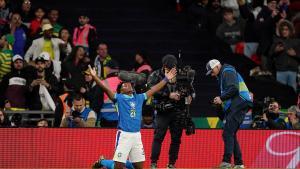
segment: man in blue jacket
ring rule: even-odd
[[[222,107],[222,114],[224,126],[223,129],[224,153],[222,163],[220,164],[220,168],[231,168],[231,157],[234,153],[234,168],[244,168],[240,147],[237,138],[237,132],[244,119],[245,115],[248,110],[252,105],[252,99],[249,92],[247,87],[241,75],[237,72],[233,66],[226,64],[221,64],[217,59],[212,59],[207,63],[206,67],[207,71],[206,75],[210,75],[217,78],[220,87],[221,95],[214,98],[213,103]]]

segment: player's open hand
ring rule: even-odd
[[[177,73],[177,72],[176,68],[172,68],[169,72],[165,74],[165,77],[169,80],[173,79],[176,75]]]

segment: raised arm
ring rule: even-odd
[[[151,89],[146,92],[148,98],[150,97],[157,92],[163,88],[169,81],[169,80],[173,79],[176,75],[176,68],[172,68],[166,75],[165,73],[165,78],[162,80],[157,84],[152,87],[151,88]]]
[[[97,74],[95,68],[91,68],[90,64],[88,67],[89,67],[89,71],[97,85],[99,85],[108,96],[110,99],[110,100],[114,100],[114,96],[116,94],[109,89],[109,88],[102,84],[101,80],[97,77]]]

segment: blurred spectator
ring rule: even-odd
[[[85,102],[85,100],[82,95],[79,94],[74,97],[72,110],[70,112],[66,112],[63,116],[60,127],[95,127],[96,119],[96,113],[92,110],[91,109],[86,107]]]
[[[43,37],[43,29],[42,29],[45,24],[50,24],[52,26],[49,19],[44,17],[44,18],[41,19],[40,27],[38,29],[36,35],[32,38],[33,40]],[[53,32],[52,34],[53,38],[57,38],[56,35],[55,37]],[[27,41],[31,43],[33,41],[31,40]],[[30,48],[28,47],[32,44],[29,44],[27,48]]]
[[[208,3],[208,21],[207,25],[208,27],[208,31],[213,35],[217,34],[216,33],[216,30],[221,23],[222,23],[223,19],[222,8],[220,4],[220,0],[210,0]]]
[[[299,64],[300,56],[300,44],[299,40],[295,39],[294,38],[294,29],[292,23],[286,20],[284,20],[279,23],[278,27],[279,33],[279,38],[275,39],[271,47],[270,52],[270,56],[274,58],[275,62],[276,72],[276,77],[277,81],[283,84],[288,85],[294,88],[295,91],[297,91],[297,85],[296,78]]]
[[[246,1],[247,0],[238,0],[239,8],[241,16],[245,21],[246,19],[245,34],[245,41],[248,42],[259,42],[260,34],[258,34],[258,32],[262,31],[257,28],[257,22],[261,22],[259,21],[257,21],[258,14],[262,11],[262,7],[264,6],[264,1],[260,0],[253,0],[251,4],[247,4]]]
[[[29,33],[29,37],[32,38],[36,37],[37,36],[39,32],[38,32],[41,27],[41,22],[43,18],[45,15],[45,10],[41,7],[39,7],[35,9],[35,18],[30,22]]]
[[[97,35],[96,28],[93,26],[89,24],[90,20],[90,18],[85,14],[81,14],[78,19],[79,23],[79,26],[74,28],[73,37],[73,45],[76,46],[83,46],[88,55],[94,55],[90,52],[92,52],[95,50],[95,46],[97,41]]]
[[[9,24],[6,25],[3,29],[3,34],[9,34],[13,35],[14,39],[13,48],[13,53],[14,55],[18,54],[22,56],[24,56],[24,50],[27,38],[27,36],[28,28],[22,23],[22,19],[19,13],[13,13],[10,20]]]
[[[138,51],[140,52],[137,52],[135,56],[135,60],[134,71],[137,73],[143,73],[147,75],[147,77],[149,76],[152,71],[152,67],[151,66],[148,58],[146,53],[142,51]]]
[[[51,74],[55,75],[58,80],[60,79],[60,72],[55,72],[54,69],[54,65],[51,59],[50,60],[50,56],[48,52],[43,52],[38,56],[41,57],[45,60],[45,72],[46,70],[47,74]]]
[[[55,104],[54,100],[55,100],[58,88],[58,84],[57,79],[54,75],[49,73],[45,71],[46,64],[44,58],[40,57],[37,57],[35,61],[35,67],[36,69],[33,75],[27,79],[27,86],[29,87],[29,91],[28,104],[30,110],[50,110],[54,111],[55,109]]]
[[[40,128],[47,128],[48,126],[48,121],[45,119],[40,119],[37,123],[37,127]]]
[[[13,45],[15,40],[13,36],[14,35],[8,34],[4,35],[1,36],[0,47],[0,51],[7,54],[12,55],[13,55],[12,49],[12,45]]]
[[[64,44],[61,44],[60,49],[61,47],[60,52],[61,50],[60,57],[60,61],[65,61],[65,60],[70,53],[69,49],[72,49],[72,40],[69,30],[66,28],[61,28],[59,34],[59,38],[64,41]]]
[[[52,26],[53,26],[53,32],[54,36],[59,37],[59,33],[62,28],[62,26],[58,23],[59,13],[58,9],[51,9],[48,14],[48,17]]]
[[[111,60],[112,62],[112,58],[108,53],[108,48],[107,44],[103,43],[101,43],[98,45],[97,54],[98,54],[95,59],[94,64],[94,65],[96,68],[98,77],[100,77],[102,79],[106,78],[107,72],[107,65]]]
[[[56,107],[55,112],[54,127],[58,127],[60,126],[63,115],[70,111],[73,105],[72,106],[73,102],[74,92],[66,88],[65,87],[64,92],[61,96],[60,94]]]
[[[44,59],[45,63],[45,68],[46,74],[51,74],[55,75],[53,64],[51,60],[50,61],[50,56],[48,52],[43,52],[41,53],[40,53],[38,57],[40,57]],[[31,62],[29,63],[31,64],[27,64],[24,68],[26,72],[26,74],[31,75],[29,74],[34,74],[36,69],[35,64]]]
[[[78,92],[80,91],[80,87],[84,86],[84,75],[81,73],[87,69],[88,62],[86,62],[86,54],[83,46],[77,46],[75,47],[74,47],[71,53],[63,63],[62,68],[62,80],[68,89]]]
[[[19,55],[15,55],[12,59],[12,68],[11,72],[5,75],[0,85],[0,95],[3,96],[3,100],[5,103],[5,108],[11,110],[25,110],[25,108],[27,108],[26,100],[26,96],[28,92],[26,85],[26,74],[23,68],[24,68],[24,62],[23,58]]]
[[[56,76],[59,77],[61,71],[60,52],[60,44],[64,44],[65,42],[58,38],[54,38],[52,34],[53,32],[53,28],[51,24],[45,24],[42,29],[43,33],[43,37],[37,39],[32,42],[32,44],[26,53],[25,58],[26,61],[29,62],[34,65],[35,64],[31,61],[33,60],[40,55],[40,53],[44,52],[48,52],[50,55],[50,59],[52,60],[53,64],[54,71]],[[66,50],[71,52],[71,48],[67,48],[69,47],[67,46]]]
[[[4,112],[4,111],[0,109],[0,128],[10,127],[10,122],[8,117]]]
[[[98,119],[101,120],[101,128],[102,127],[117,127],[119,116],[118,118],[118,113],[116,109],[115,105],[113,101],[109,99],[108,95],[105,93],[104,92],[103,100],[103,104],[100,111],[100,116],[98,116]],[[107,63],[108,70],[113,70],[109,72],[108,73],[107,78],[103,80],[102,79],[102,83],[109,87],[111,91],[116,92],[119,84],[121,83],[121,81],[118,76],[118,71],[119,69],[117,64],[112,61],[110,61],[108,65]]]
[[[198,29],[202,30],[206,30],[207,28],[207,18],[208,20],[207,15],[208,17],[207,8],[208,0],[197,0],[189,7],[188,11],[189,15],[191,18],[193,23],[195,23],[197,25]]]
[[[45,24],[50,24],[52,26],[49,19],[44,17],[45,18],[42,18],[40,26],[37,31],[37,32],[34,37],[33,36],[30,40],[26,41],[31,43],[33,40],[40,38],[44,36],[43,27]],[[28,44],[27,42],[27,49],[29,48],[31,44]],[[56,35],[55,37],[53,32],[52,34],[53,38],[57,38]]]
[[[278,102],[274,101],[269,104],[268,109],[267,111],[263,113],[263,115],[262,119],[265,123],[264,127],[268,129],[286,129],[286,125],[285,121],[281,118],[280,117],[280,110],[281,108]]]
[[[2,30],[7,23],[8,25],[9,17],[9,16],[11,12],[10,8],[7,5],[7,0],[0,0],[0,32],[2,32]]]
[[[41,22],[41,26],[39,27],[41,27],[40,32],[40,34],[44,34],[43,33],[42,29],[45,24],[50,24],[52,26],[51,22],[50,22],[49,18],[43,18]],[[53,31],[52,34],[53,36]]]
[[[32,42],[32,44],[28,50],[25,55],[25,60],[28,62],[34,62],[34,60],[38,57],[41,52],[47,52],[50,54],[51,60],[58,60],[59,62],[60,53],[59,48],[59,44],[64,43],[61,39],[55,38],[53,36],[53,28],[51,24],[44,24],[42,28],[43,33],[43,37],[37,39]]]
[[[243,21],[238,19],[235,19],[234,17],[233,10],[229,8],[225,8],[223,11],[223,16],[224,20],[222,24],[218,27],[216,33],[217,37],[229,45],[234,45],[240,42],[244,41],[244,27],[245,25]]]
[[[11,117],[11,121],[9,122],[11,122],[10,126],[14,128],[16,128],[23,127],[22,120],[23,118],[21,114],[17,113],[13,114]]]
[[[244,37],[244,39],[245,43],[240,43],[236,48],[236,53],[241,54],[249,58],[258,65],[260,65],[261,64],[261,60],[258,56],[256,52],[259,44],[258,43],[260,38],[260,34],[257,33],[261,31],[262,30],[257,29],[258,25],[257,22],[257,17],[260,12],[261,12],[262,8],[264,5],[264,1],[260,0],[253,0],[250,4],[245,1],[247,0],[237,0],[237,1],[239,5],[240,15],[245,22]],[[259,66],[257,66],[257,67],[251,70],[250,76],[259,75],[257,74],[262,72]]]
[[[257,51],[257,55],[260,56],[261,60],[261,66],[263,73],[271,74],[272,70],[272,61],[270,57],[269,56],[269,51],[272,44],[276,28],[276,23],[281,19],[286,17],[286,13],[284,12],[280,12],[277,8],[277,1],[275,0],[267,0],[267,6],[263,6],[256,19],[256,24],[255,22],[256,30],[256,34],[258,34],[259,40],[259,45]]]
[[[300,12],[292,18],[292,20],[295,30],[295,38],[296,38],[300,39]],[[300,5],[300,2],[299,3]]]
[[[0,40],[0,83],[2,80],[3,76],[4,76],[11,71],[11,64],[12,56],[12,52],[9,46],[9,44],[7,38],[10,35],[4,36],[6,35],[3,35]]]
[[[141,74],[142,73],[144,74],[144,78],[147,79],[148,79],[148,77],[152,72],[152,68],[150,64],[149,60],[147,56],[147,53],[143,52],[144,51],[140,51],[136,53],[135,58],[135,63],[134,68],[133,70],[137,73]],[[146,79],[144,84],[135,84],[135,87],[134,87],[137,93],[141,93],[146,92],[147,87],[146,84]]]
[[[18,14],[19,12],[23,20],[24,25],[26,25],[28,29],[30,25],[30,21],[34,18],[34,12],[32,10],[31,1],[29,0],[23,0],[23,2],[21,6],[21,9],[18,10]]]
[[[278,7],[277,7],[279,11],[279,12],[283,13],[282,12],[286,13],[286,19],[290,20],[291,19],[291,15],[289,7],[290,5],[290,0],[279,0],[278,3]]]
[[[83,85],[80,89],[80,92],[84,97],[86,101],[86,106],[90,108],[96,112],[97,114],[99,113],[103,103],[103,91],[97,86],[90,73],[87,69],[86,71],[82,72],[84,73],[84,81],[85,79],[84,87]]]
[[[291,106],[288,110],[287,114],[288,118],[287,129],[300,129],[300,110],[297,106],[293,105],[294,106]]]

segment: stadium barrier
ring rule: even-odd
[[[83,128],[79,129],[53,128],[2,128],[0,131],[0,148],[2,152],[0,155],[1,163],[0,168],[89,168],[92,164],[101,154],[110,159],[113,155],[116,129]],[[238,134],[245,164],[247,168],[300,168],[300,131],[292,130],[240,130]],[[178,168],[210,168],[218,166],[222,157],[223,148],[222,135],[222,130],[212,129],[207,130],[197,129],[195,135],[189,136],[183,135],[182,142],[178,160],[176,164]],[[146,157],[145,167],[150,166],[150,157],[153,134],[153,129],[145,129],[141,131]],[[158,167],[166,167],[168,160],[168,150],[170,143],[170,135],[168,133],[164,141]]]

